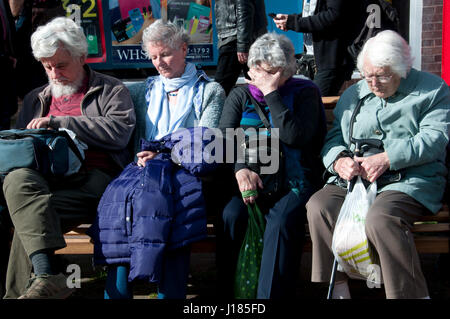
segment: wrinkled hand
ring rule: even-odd
[[[277,28],[281,29],[279,30],[287,31],[287,23],[288,15],[286,14],[277,14],[275,18],[273,18],[273,20]]]
[[[386,152],[382,152],[384,153],[380,153],[366,157],[354,157],[354,160],[360,165],[361,169],[361,176],[368,181],[373,182],[385,172],[390,166],[390,162]]]
[[[146,166],[146,162],[154,158],[158,153],[150,151],[143,151],[136,154],[136,155],[138,158],[137,165],[140,166],[144,167]]]
[[[258,174],[248,169],[244,168],[239,170],[235,175],[239,188],[240,192],[248,191],[253,190],[257,190],[258,188],[262,189],[263,185],[262,181],[258,175]],[[245,205],[256,203],[255,202],[257,195],[244,198],[243,199]]]
[[[339,174],[340,177],[348,181],[349,181],[354,177],[360,175],[361,175],[361,168],[359,164],[350,157],[341,157],[334,163],[334,167],[333,168],[335,172]]]
[[[270,73],[258,66],[254,66],[248,71],[248,75],[251,79],[246,79],[246,82],[255,86],[265,95],[266,95],[278,89],[281,78],[282,70],[278,69],[275,73]]]
[[[242,52],[237,52],[237,56],[239,63],[243,64],[247,63],[248,57],[248,53]]]
[[[26,128],[29,129],[34,129],[45,128],[49,129],[50,128],[49,126],[50,118],[48,117],[42,117],[40,118],[36,118],[30,121],[27,126]]]

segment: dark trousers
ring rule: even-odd
[[[337,96],[342,86],[345,81],[350,79],[354,69],[354,64],[350,65],[345,65],[337,68],[329,69],[318,69],[317,73],[315,74],[313,82],[320,88],[321,94],[323,96]]]
[[[215,80],[217,82],[222,86],[225,91],[226,95],[228,95],[232,88],[235,86],[236,82],[242,71],[244,72],[244,76],[247,77],[248,68],[246,64],[242,64],[238,61],[237,54],[237,39],[220,47],[219,52],[218,61],[216,69]]]
[[[302,248],[304,240],[305,206],[307,198],[302,198],[291,192],[270,198],[259,197],[257,201],[259,207],[265,215],[266,227],[264,235],[264,245],[259,276],[257,299],[269,299],[296,298],[295,293],[299,271]],[[223,237],[219,246],[220,252],[219,279],[228,297],[232,296],[238,254],[247,229],[248,212],[247,207],[241,198],[235,195],[226,206],[223,213]]]

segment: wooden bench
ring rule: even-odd
[[[419,253],[430,253],[434,254],[443,253],[450,253],[450,218],[448,205],[444,205],[440,212],[433,216],[424,217],[418,222],[416,222],[412,230],[414,234],[415,238],[416,247]],[[65,239],[68,246],[57,251],[56,254],[93,254],[93,245],[89,237],[85,233],[87,229],[90,225],[84,224],[79,226],[75,229],[65,234]],[[208,238],[202,241],[197,242],[192,245],[192,252],[197,253],[208,253],[215,252],[216,245],[214,227],[212,223],[208,223]],[[331,127],[333,118],[333,110],[339,98],[338,96],[331,97],[322,97],[325,108],[328,129]],[[311,242],[307,234],[307,240],[303,250],[307,251],[311,251]]]

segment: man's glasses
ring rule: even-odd
[[[393,75],[385,76],[387,75],[372,75],[368,76],[363,76],[364,79],[369,83],[373,81],[373,79],[376,79],[377,82],[384,83],[388,83],[391,79]]]

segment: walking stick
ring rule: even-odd
[[[333,264],[333,268],[332,270],[330,282],[328,292],[327,299],[332,299],[332,295],[334,288],[335,282],[335,278],[338,265],[338,262],[336,258],[335,257]]]
[[[332,295],[334,288],[335,284],[336,270],[337,272],[338,262],[336,256],[334,259],[332,271],[328,290],[327,299],[332,299]],[[352,191],[357,178],[358,177],[353,177],[353,178],[349,183],[349,189],[350,193]]]

